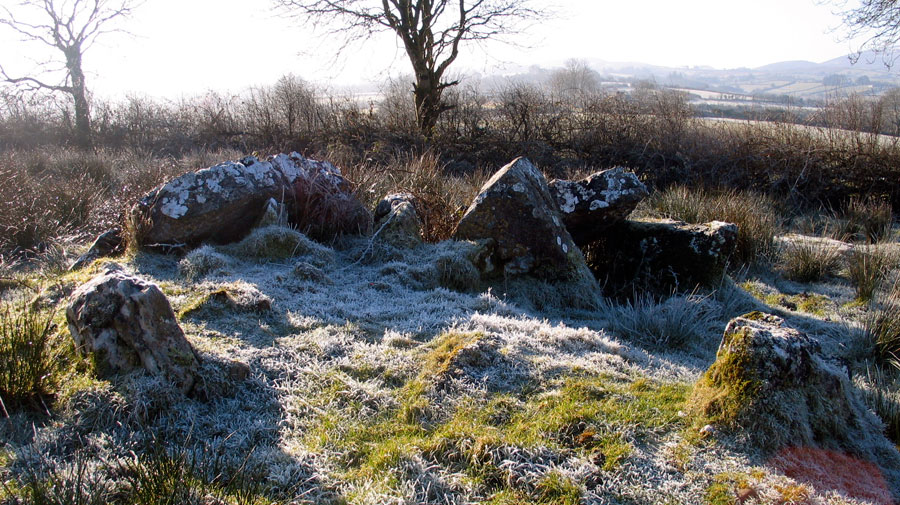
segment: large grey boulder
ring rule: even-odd
[[[604,231],[613,225],[625,219],[648,194],[647,187],[631,172],[627,172],[622,166],[595,173],[583,179],[575,181],[565,180],[554,180],[549,183],[550,190],[560,209],[565,226],[578,246],[582,246],[598,239]]]
[[[477,241],[488,239],[492,244],[492,252],[480,266],[483,277],[490,278],[528,275],[547,280],[561,280],[580,277],[587,271],[582,254],[573,241],[562,220],[556,203],[541,172],[526,158],[518,158],[498,171],[483,187],[458,224],[453,239]]]
[[[702,225],[693,225],[671,220],[625,220],[609,228],[600,239],[584,246],[588,264],[598,279],[609,288],[622,290],[631,294],[635,288],[668,295],[674,290],[690,291],[698,286],[710,286],[720,281],[737,242],[737,225],[716,221]]]
[[[117,265],[111,265],[103,273],[75,290],[66,311],[69,329],[79,352],[92,355],[101,377],[142,367],[153,374],[164,378],[183,391],[188,392],[193,385],[199,369],[199,359],[178,324],[170,304],[158,286],[126,273]]]
[[[263,161],[251,156],[182,175],[155,189],[142,198],[132,209],[132,218],[137,231],[136,237],[141,246],[166,245],[195,245],[205,241],[226,243],[238,240],[263,219],[265,213],[272,208],[272,202],[283,202],[287,208],[289,222],[314,238],[328,240],[342,234],[367,233],[371,230],[371,215],[353,195],[349,183],[342,177],[338,168],[327,162],[307,159],[296,153],[278,155]]]
[[[896,490],[900,475],[900,453],[883,435],[881,422],[867,409],[848,377],[847,370],[824,358],[818,342],[806,335],[785,325],[780,317],[754,312],[734,319],[728,323],[718,350],[716,360],[696,384],[689,405],[696,427],[709,426],[704,432],[724,431],[733,435],[741,442],[770,455],[786,449],[815,448],[837,451],[880,466]]]

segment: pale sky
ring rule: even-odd
[[[195,95],[209,89],[238,92],[248,86],[270,84],[287,72],[322,85],[370,84],[383,82],[386,77],[409,72],[408,60],[394,37],[387,34],[350,48],[341,59],[334,56],[339,44],[323,34],[272,11],[269,0],[147,0],[122,27],[134,35],[107,34],[84,56],[90,86],[99,97],[114,97],[126,94],[173,97]],[[754,67],[785,60],[824,61],[849,53],[853,46],[837,40],[840,19],[832,13],[834,7],[811,0],[762,0],[738,2],[730,0],[620,0],[555,0],[556,17],[528,27],[526,32],[513,39],[519,46],[492,42],[466,52],[455,65],[456,69],[488,73],[505,64],[555,66],[570,58],[592,58],[618,62],[630,61],[668,66]],[[0,32],[0,58],[8,68],[22,68],[22,56],[38,54],[30,47]]]

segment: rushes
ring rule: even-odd
[[[692,189],[682,186],[675,186],[666,190],[654,194],[650,199],[650,204],[656,213],[664,217],[681,220],[690,223],[703,224],[715,220],[733,223],[738,226],[738,234],[737,243],[733,258],[737,265],[755,264],[769,260],[775,250],[775,237],[779,231],[779,216],[771,199],[765,196],[751,192],[731,190],[719,192],[709,192],[702,189]]]
[[[839,248],[823,240],[799,238],[785,242],[780,251],[780,266],[787,278],[799,282],[816,282],[837,273],[841,265],[841,252]]]
[[[864,247],[856,246],[847,257],[847,269],[848,275],[856,291],[857,299],[862,302],[867,302],[871,301],[888,273],[895,265],[897,261],[896,254],[887,247],[878,245]]]
[[[0,305],[0,399],[5,408],[0,414],[9,415],[5,410],[27,405],[34,406],[44,397],[53,393],[57,382],[59,352],[54,346],[53,332],[55,328],[50,314],[42,312],[31,305],[23,302],[21,307],[14,308],[9,304]]]

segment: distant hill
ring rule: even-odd
[[[790,72],[795,72],[799,71],[804,72],[818,69],[820,64],[813,62],[802,60],[797,60],[793,61],[787,61],[774,63],[758,67],[754,70],[762,72],[775,72],[779,73]]]

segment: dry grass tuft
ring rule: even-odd
[[[733,223],[738,226],[738,235],[736,248],[733,257],[733,263],[738,266],[765,262],[772,259],[775,250],[775,238],[780,229],[780,218],[773,201],[768,197],[752,192],[730,190],[715,192],[681,186],[674,186],[666,190],[654,193],[649,200],[651,212],[660,216],[696,224],[704,224],[715,220]]]

